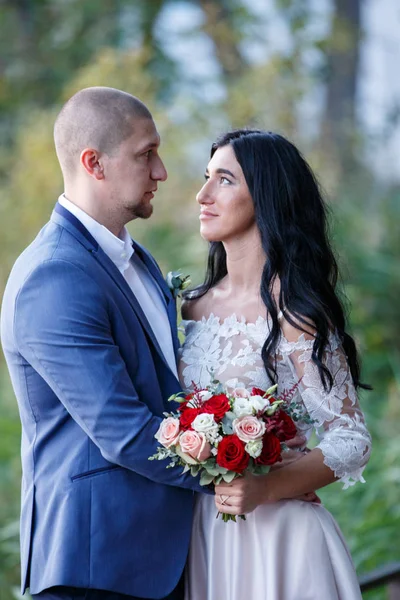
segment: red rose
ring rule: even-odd
[[[256,464],[265,465],[271,465],[282,460],[281,453],[281,448],[279,439],[272,433],[266,432],[263,437],[263,446],[261,454],[258,458],[254,459]]]
[[[251,396],[258,395],[264,397],[266,393],[265,390],[263,390],[259,388],[253,387],[251,392]]]
[[[292,439],[296,435],[297,431],[296,425],[290,416],[282,410],[278,410],[275,414],[268,418],[266,422],[266,427],[268,432],[274,433],[277,438],[282,442]]]
[[[202,412],[203,412],[201,409],[197,408],[184,408],[182,411],[179,419],[181,427],[184,431],[190,428],[195,418]]]
[[[205,413],[213,414],[216,422],[221,421],[225,415],[230,409],[230,404],[228,399],[225,394],[221,394],[213,396],[208,400],[203,403],[202,411]]]
[[[194,394],[190,394],[186,396],[185,397],[184,401],[180,402],[179,405],[178,409],[180,412],[184,411],[187,407],[189,403],[193,398]]]
[[[218,445],[218,453],[216,459],[217,464],[227,469],[241,474],[247,467],[250,457],[245,450],[245,445],[235,434],[224,437]]]

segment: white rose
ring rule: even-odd
[[[195,431],[199,432],[204,433],[206,437],[209,441],[213,441],[217,439],[218,435],[219,428],[218,424],[214,421],[214,415],[207,413],[202,413],[196,417],[192,423],[192,427]]]
[[[264,410],[269,404],[269,400],[268,399],[260,395],[250,396],[249,401],[252,407],[257,412]]]
[[[246,452],[253,458],[258,458],[261,454],[263,446],[263,442],[261,438],[256,440],[248,441],[245,447]]]
[[[253,413],[253,408],[249,398],[240,397],[235,399],[233,407],[233,413],[234,411],[235,416],[240,417],[250,415],[254,414]]]
[[[210,391],[206,390],[201,390],[203,391],[198,392],[198,396],[201,401],[204,402],[210,399],[213,395]]]

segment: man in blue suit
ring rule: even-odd
[[[41,599],[124,600],[131,598],[182,598],[182,574],[189,545],[194,491],[203,491],[197,480],[181,473],[182,469],[166,469],[166,463],[148,460],[158,445],[154,438],[170,395],[180,391],[176,368],[177,335],[175,303],[152,256],[129,236],[124,226],[133,219],[151,217],[153,193],[168,176],[158,152],[160,140],[150,112],[137,98],[112,88],[89,88],[76,93],[62,109],[55,124],[55,144],[66,187],[56,206],[49,222],[16,261],[5,290],[1,318],[2,343],[22,419],[22,485],[21,552],[22,589]]]

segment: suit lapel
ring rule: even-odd
[[[180,344],[177,334],[177,326],[176,303],[158,266],[154,259],[146,249],[135,241],[132,239],[132,244],[135,251],[138,256],[142,261],[160,289],[166,303],[167,313],[170,325],[175,355],[177,352]]]
[[[158,352],[164,363],[169,368],[168,364],[151,327],[140,305],[127,282],[116,266],[101,248],[95,239],[78,219],[71,213],[57,202],[51,219],[65,228],[85,246],[95,259],[108,274],[126,298],[140,321],[147,335]],[[154,266],[155,272],[158,268]],[[175,347],[174,335],[173,337]]]
[[[168,287],[158,266],[152,257],[146,250],[146,249],[136,242],[137,241],[132,240],[132,245],[136,253],[142,261],[156,282],[161,291],[165,301],[167,305],[173,300],[172,296]]]

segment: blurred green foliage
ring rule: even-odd
[[[299,127],[298,107],[312,87],[319,83],[327,48],[334,46],[332,39],[312,36],[306,26],[312,15],[299,0],[276,1],[291,40],[290,51],[274,52],[252,64],[243,49],[248,40],[262,34],[246,2],[182,1],[182,9],[195,6],[204,14],[190,32],[205,35],[212,41],[222,94],[208,94],[209,88],[193,80],[166,51],[160,38],[159,19],[174,0],[149,2],[33,1],[27,2],[3,2],[0,23],[0,45],[5,66],[0,73],[0,131],[4,134],[0,154],[0,293],[15,259],[47,220],[63,185],[52,143],[52,124],[61,104],[77,90],[90,85],[105,85],[120,88],[140,97],[152,110],[162,141],[161,151],[170,176],[153,201],[155,208],[151,221],[131,223],[131,234],[151,249],[164,271],[180,269],[199,283],[203,277],[207,247],[198,234],[198,213],[195,197],[201,186],[211,142],[226,128],[253,125],[284,132],[305,152],[325,188],[332,210],[332,233],[342,269],[342,289],[350,308],[350,324],[363,356],[363,379],[374,386],[374,391],[362,393],[362,405],[374,438],[373,455],[365,473],[366,481],[343,492],[339,483],[321,491],[322,499],[338,521],[349,544],[359,573],[399,559],[398,538],[400,522],[399,484],[400,476],[400,341],[400,237],[397,232],[400,214],[400,188],[377,179],[370,167],[356,160],[363,144],[361,132],[353,131],[357,145],[345,150],[353,153],[352,170],[346,169],[321,140],[304,136],[304,123]],[[0,364],[0,600],[18,598],[18,528],[20,468],[19,456],[20,428],[17,408],[4,363]],[[320,69],[306,68],[301,54],[312,49],[319,54]],[[369,600],[382,600],[387,597],[383,589],[365,595]]]

